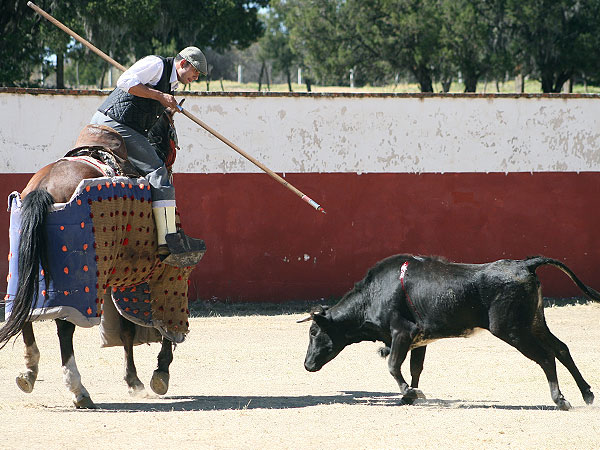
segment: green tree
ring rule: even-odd
[[[268,4],[268,0],[245,1],[241,0],[219,0],[205,1],[193,0],[81,0],[77,1],[39,0],[37,4],[67,26],[87,39],[100,49],[122,64],[127,65],[142,56],[153,53],[172,54],[189,45],[195,45],[201,48],[225,49],[231,46],[245,47],[258,39],[264,30],[257,11]],[[62,63],[67,55],[81,62],[86,59],[86,67],[91,66],[87,61],[98,57],[81,48],[80,44],[73,46],[67,35],[42,19],[21,0],[7,0],[0,5],[0,30],[3,34],[3,43],[0,49],[0,83],[10,85],[27,83],[34,66],[41,65],[44,57],[50,54],[56,55],[58,80],[62,79]],[[105,73],[108,63],[102,62],[98,65],[100,73]]]
[[[298,59],[291,46],[289,32],[284,23],[285,3],[279,0],[275,0],[268,11],[263,16],[265,31],[264,35],[259,40],[260,52],[263,59],[272,61],[274,71],[285,75],[287,82],[289,91],[292,92],[291,74],[293,65],[296,64]]]
[[[41,66],[44,55],[44,47],[40,39],[40,28],[39,24],[41,20],[22,0],[3,0],[0,4],[0,34],[2,42],[0,46],[0,85],[7,86],[27,86],[36,85],[35,81],[30,80],[31,75],[35,68]]]
[[[442,54],[446,53],[446,59],[451,61],[453,71],[459,71],[462,76],[465,87],[465,92],[475,92],[479,79],[492,73],[495,65],[502,64],[506,31],[504,12],[504,0],[444,0],[440,3],[443,14],[443,23]],[[443,65],[439,68],[443,70]]]
[[[314,77],[322,84],[340,84],[347,79],[348,71],[353,67],[355,59],[351,56],[352,42],[343,22],[344,0],[287,0],[284,4],[286,9],[280,9],[284,17],[284,25],[289,33],[291,47],[301,64],[308,90]]]
[[[395,70],[408,70],[417,81],[422,92],[433,92],[433,80],[439,73],[442,60],[447,62],[447,57],[442,46],[443,20],[438,0],[370,0],[356,10],[356,16],[358,20],[357,34],[368,44],[371,54],[378,59],[386,61]],[[355,4],[359,4],[358,0],[354,0]],[[373,17],[370,24],[369,16]]]
[[[264,30],[258,15],[259,9],[268,5],[269,0],[213,0],[209,1],[193,0],[145,0],[153,3],[157,3],[152,26],[148,28],[140,27],[135,40],[134,53],[138,57],[154,52],[163,45],[170,45],[178,50],[190,45],[195,45],[201,48],[209,47],[215,50],[223,50],[235,46],[239,48],[246,48],[257,40],[262,34]]]
[[[516,62],[523,67],[525,72],[541,81],[542,91],[547,93],[560,92],[564,83],[572,77],[590,68],[590,60],[598,61],[600,49],[596,38],[598,31],[598,0],[507,0],[511,26],[513,31],[512,50]]]
[[[44,47],[46,56],[55,55],[55,63],[54,68],[56,75],[56,88],[61,89],[65,89],[64,74],[65,61],[70,51],[70,45],[72,38],[67,34],[43,18],[40,23],[40,40]],[[54,17],[59,17],[61,22],[71,29],[76,32],[81,33],[82,29],[80,23],[77,19],[77,6],[80,2],[62,1],[49,1],[44,9]],[[31,9],[30,14],[35,14]]]
[[[290,7],[285,19],[295,51],[302,56],[302,60],[312,68],[322,81],[333,81],[346,80],[350,69],[360,78],[368,77],[374,80],[400,72],[408,71],[414,76],[423,92],[433,92],[433,80],[437,73],[441,58],[442,17],[438,0],[291,0],[286,2]]]

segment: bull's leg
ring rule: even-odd
[[[16,379],[16,382],[18,386],[23,392],[30,393],[32,392],[38,373],[38,365],[40,357],[40,353],[36,343],[34,334],[31,322],[25,322],[22,332],[24,344],[25,344],[24,357],[26,370],[18,375]]]
[[[401,372],[401,366],[404,361],[405,360],[410,346],[411,340],[410,334],[403,330],[403,331],[394,332],[392,336],[392,342],[390,346],[390,355],[388,361],[388,369],[398,384],[402,395],[402,401],[406,404],[412,404],[419,395],[418,390],[411,388],[405,380]]]
[[[552,353],[545,348],[530,330],[515,330],[505,331],[492,328],[490,330],[493,334],[511,345],[521,352],[523,355],[539,364],[545,373],[549,384],[552,399],[559,410],[569,410],[571,407],[570,403],[565,399],[560,390],[557,377],[555,357]]]
[[[158,367],[153,373],[151,381],[151,388],[157,395],[163,395],[167,393],[169,385],[169,367],[173,359],[172,345],[171,341],[163,337],[161,350],[158,356]]]
[[[120,337],[123,344],[124,350],[125,374],[124,379],[128,386],[129,395],[145,395],[145,389],[143,384],[138,377],[136,368],[134,363],[133,350],[135,331],[135,324],[121,316],[120,317]]]
[[[420,376],[422,372],[423,368],[425,355],[426,351],[426,346],[421,346],[423,347],[418,347],[411,350],[410,362],[411,378],[411,387],[416,394],[418,398],[425,398],[424,394],[420,390],[416,389],[418,387]]]
[[[585,381],[572,358],[569,350],[566,344],[561,341],[554,335],[550,331],[545,325],[544,329],[540,337],[541,341],[550,348],[557,358],[569,371],[575,380],[585,402],[588,405],[592,404],[594,400],[594,394],[592,393],[590,385]]]
[[[63,376],[63,381],[72,394],[74,406],[79,409],[92,409],[97,407],[91,399],[89,394],[81,382],[81,377],[77,368],[74,355],[73,344],[73,334],[75,329],[75,325],[65,320],[57,319],[56,322],[61,353]]]

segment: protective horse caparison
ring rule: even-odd
[[[0,349],[13,337],[22,332],[25,349],[25,362],[26,370],[18,375],[16,381],[20,389],[28,393],[32,392],[37,377],[40,354],[35,340],[32,323],[32,309],[37,300],[39,289],[40,265],[46,284],[52,277],[48,265],[48,243],[46,239],[45,223],[49,210],[54,203],[67,203],[82,180],[106,176],[101,170],[83,162],[70,159],[61,159],[46,166],[34,174],[21,194],[21,237],[18,250],[18,288],[12,303],[12,311],[5,324],[0,330]],[[81,380],[76,366],[73,349],[73,336],[76,324],[62,319],[56,319],[65,384],[72,393],[74,405],[78,408],[96,408]],[[124,348],[125,360],[125,380],[131,394],[142,393],[145,385],[138,378],[133,358],[133,350],[136,325],[120,315],[120,338]],[[172,341],[163,336],[161,350],[158,356],[158,368],[154,371],[151,381],[151,389],[161,396],[167,392],[169,380],[169,366],[173,359]],[[161,120],[167,120],[164,114]]]

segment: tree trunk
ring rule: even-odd
[[[64,54],[61,52],[56,52],[56,89],[65,89],[64,78]]]
[[[422,92],[433,92],[433,84],[431,75],[429,70],[423,67],[416,67],[412,71],[419,85]]]
[[[464,79],[464,83],[465,87],[464,92],[472,92],[472,93],[476,92],[478,79],[477,75],[465,74]]]
[[[448,93],[451,87],[452,82],[452,78],[450,75],[450,77],[446,79],[441,81],[442,89],[444,93]]]
[[[547,93],[559,93],[562,91],[563,85],[570,78],[570,74],[564,73],[559,74],[555,76],[554,71],[549,70],[541,73],[541,78],[542,88],[542,92]]]
[[[522,73],[518,73],[515,78],[515,92],[518,93],[524,93],[524,77]]]
[[[265,65],[265,70],[267,85],[267,91],[271,92],[270,91],[270,82],[271,82],[270,78],[269,69],[268,65]]]
[[[258,92],[260,92],[262,87],[262,81],[263,75],[265,68],[265,63],[263,60],[261,67],[258,80]]]

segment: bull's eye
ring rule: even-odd
[[[315,336],[318,334],[318,330],[317,330],[313,328],[311,328],[310,331],[310,335],[314,337]]]

